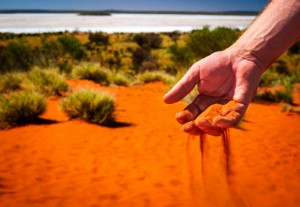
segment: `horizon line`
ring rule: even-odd
[[[213,11],[198,11],[178,10],[131,10],[111,9],[100,10],[84,9],[86,10],[78,9],[0,9],[0,13],[14,13],[18,12],[23,13],[28,13],[45,12],[49,13],[54,12],[52,13],[59,12],[64,13],[64,12],[68,13],[72,12],[76,13],[81,12],[100,12],[119,13],[159,13],[172,14],[176,13],[187,14],[257,14],[261,11],[249,10],[233,10]]]

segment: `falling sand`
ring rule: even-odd
[[[209,147],[208,142],[206,135],[203,133],[200,134],[199,139],[199,144],[195,141],[196,137],[190,136],[189,135],[186,148],[190,174],[191,191],[193,195],[194,206],[200,206],[200,204],[197,204],[197,199],[202,190],[207,194],[208,202],[210,206],[245,206],[242,200],[235,194],[234,189],[234,184],[231,180],[230,157],[230,142],[227,129],[225,128],[223,129],[216,129],[221,131],[221,136],[213,139],[218,139],[219,142],[217,148],[221,151],[216,155],[220,157],[220,166],[214,166],[214,164],[208,160],[210,155],[206,154],[209,152],[210,145]],[[205,117],[211,124],[214,117],[221,115],[222,104],[214,104],[204,111],[200,116]],[[210,198],[209,195],[215,195],[215,193],[212,194],[210,191],[216,192],[218,188],[222,188],[222,195],[224,198],[220,199],[220,196],[217,200],[213,197]],[[201,159],[199,159],[200,165],[195,163],[197,150],[197,146],[199,146],[200,154]],[[215,179],[214,171],[218,171],[220,173],[216,180]],[[203,189],[197,190],[201,185]],[[235,102],[231,100],[231,104],[235,104]],[[196,145],[196,148],[193,149],[194,145]],[[197,170],[197,168],[201,168],[201,170]]]
[[[199,195],[204,194],[207,201],[206,206],[218,207],[222,207],[226,206],[231,207],[243,207],[252,206],[251,202],[249,200],[245,200],[239,192],[238,180],[235,180],[235,172],[232,166],[232,161],[231,157],[232,153],[230,145],[230,139],[227,128],[222,129],[215,129],[221,131],[221,135],[217,137],[207,137],[203,132],[198,137],[190,135],[187,142],[186,149],[189,167],[190,177],[190,183],[193,200],[193,204],[196,206],[203,206],[203,201],[199,201]],[[204,111],[200,116],[206,118],[211,124],[214,117],[221,115],[222,104],[214,104]],[[253,206],[267,206],[267,203],[261,203],[258,205]],[[231,106],[237,103],[230,101]],[[299,177],[298,177],[296,182],[299,181]],[[227,105],[223,105],[224,108]],[[277,184],[273,184],[274,187]]]
[[[87,123],[80,120],[69,120],[58,106],[60,100],[56,97],[49,97],[47,111],[42,116],[43,122],[37,123],[0,132],[0,207],[199,207],[239,206],[264,207],[298,207],[300,202],[300,116],[293,113],[281,113],[280,104],[268,105],[251,103],[240,129],[230,129],[230,141],[224,142],[222,136],[216,137],[209,136],[203,137],[201,146],[200,138],[192,136],[188,138],[174,118],[174,114],[184,108],[187,104],[181,103],[166,106],[161,99],[169,88],[161,83],[153,83],[142,86],[122,87],[103,87],[90,81],[69,81],[71,88],[89,87],[112,94],[116,100],[118,126],[110,128]],[[230,143],[227,149],[222,143]]]

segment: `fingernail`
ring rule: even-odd
[[[179,119],[183,118],[183,113],[179,112],[177,113],[176,114],[176,118]]]
[[[192,130],[193,126],[191,125],[186,124],[188,125],[183,125],[182,127],[184,131],[188,131]]]

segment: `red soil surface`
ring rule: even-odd
[[[85,86],[108,92],[115,96],[119,126],[114,128],[103,127],[78,120],[69,120],[59,108],[58,99],[53,97],[48,100],[48,109],[42,117],[51,121],[0,131],[0,201],[1,207],[122,207],[153,207],[236,206],[271,207],[284,206],[295,207],[300,205],[300,116],[296,114],[282,113],[279,104],[273,105],[251,104],[241,125],[241,129],[229,129],[230,144],[229,174],[226,170],[226,159],[222,137],[205,137],[203,141],[203,155],[200,151],[199,137],[190,137],[181,131],[181,127],[175,120],[175,113],[186,107],[184,103],[169,105],[163,103],[162,96],[169,89],[161,83],[153,83],[142,86],[126,87],[101,87],[89,81],[71,81],[70,85],[74,88]]]

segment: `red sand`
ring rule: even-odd
[[[0,207],[38,207],[163,207],[228,206],[279,207],[284,206],[295,207],[300,205],[300,115],[280,112],[280,105],[271,105],[251,104],[240,129],[230,129],[230,175],[226,174],[224,150],[222,144],[222,137],[206,137],[204,143],[203,164],[201,157],[199,142],[199,137],[190,137],[181,131],[181,127],[175,120],[175,113],[185,107],[184,103],[169,105],[163,104],[162,97],[168,88],[160,83],[155,83],[132,87],[102,87],[88,81],[70,81],[72,88],[85,85],[114,94],[117,104],[117,120],[122,123],[126,123],[124,127],[110,128],[89,124],[79,120],[70,120],[59,110],[57,98],[50,98],[47,112],[41,117],[57,122],[25,126],[0,132]]]

